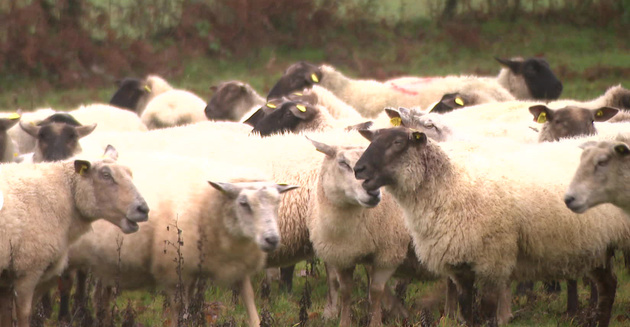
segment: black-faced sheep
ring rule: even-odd
[[[456,283],[460,297],[460,309],[468,324],[473,324],[473,284],[477,279],[482,287],[482,316],[495,324],[499,293],[511,279],[540,279],[578,277],[586,273],[596,282],[599,296],[595,322],[601,326],[608,326],[615,295],[616,281],[611,265],[611,248],[630,239],[630,223],[620,210],[611,206],[595,208],[589,213],[579,216],[565,209],[562,199],[568,178],[567,174],[577,163],[577,148],[560,143],[545,143],[505,151],[494,156],[480,155],[464,151],[455,144],[444,144],[448,148],[448,153],[420,132],[400,127],[390,129],[361,132],[372,142],[354,168],[356,178],[364,180],[363,187],[367,190],[374,190],[385,185],[403,209],[412,234],[418,257],[431,271],[450,276]]]

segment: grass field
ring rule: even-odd
[[[492,57],[529,56],[544,55],[564,83],[564,97],[586,100],[598,96],[611,86],[621,84],[630,88],[630,39],[624,30],[580,27],[548,21],[516,20],[512,22],[490,21],[479,25],[453,24],[437,30],[432,23],[409,21],[393,29],[383,29],[376,39],[366,39],[341,32],[337,37],[327,40],[326,45],[318,48],[308,47],[293,49],[268,47],[242,58],[234,59],[228,54],[218,58],[199,58],[184,62],[172,62],[164,70],[171,73],[165,75],[175,86],[192,90],[204,98],[211,97],[208,87],[222,80],[237,79],[248,82],[262,93],[267,91],[288,65],[298,60],[330,63],[353,77],[383,78],[401,75],[430,76],[452,74],[495,75],[500,69]],[[33,80],[13,75],[1,75],[0,80],[0,107],[1,111],[29,110],[48,106],[61,110],[74,108],[82,103],[107,102],[115,90],[113,86],[104,88],[87,85],[71,89],[62,89],[44,80]],[[306,277],[296,276],[293,294],[280,293],[276,284],[272,285],[272,295],[270,300],[260,300],[259,287],[263,275],[254,277],[258,310],[267,312],[274,322],[270,326],[296,326],[299,322],[299,304],[306,280],[312,286],[312,306],[309,310],[308,326],[337,326],[338,321],[324,321],[321,316],[325,300],[325,286],[322,265],[317,265],[318,275]],[[529,304],[524,298],[514,298],[513,305],[515,316],[512,326],[582,326],[584,314],[574,320],[561,314],[566,307],[565,292],[560,296],[546,296],[537,288],[538,299]],[[407,322],[390,318],[385,326],[421,326],[421,308],[430,304],[430,326],[458,326],[457,322],[446,319],[439,320],[442,291],[438,282],[416,282],[408,287],[405,300],[411,314]],[[135,320],[138,326],[164,326],[163,299],[159,292],[136,291],[125,292],[116,299],[121,312],[129,303],[135,312]],[[232,293],[229,289],[211,287],[206,294],[208,322],[221,326],[243,326],[246,320],[243,306],[232,304]],[[616,268],[619,284],[611,326],[630,326],[630,276],[622,267],[622,261],[618,255]],[[358,269],[355,295],[356,325],[365,320],[365,275]],[[588,291],[580,285],[581,304],[587,303]],[[57,326],[55,319],[50,319],[45,326]],[[296,270],[297,274],[306,268],[303,263]],[[141,75],[151,72],[136,72]]]

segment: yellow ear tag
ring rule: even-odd
[[[413,134],[415,135],[414,136],[416,140],[419,140],[421,138],[421,134],[417,132]]]
[[[88,168],[88,166],[87,165],[83,165],[79,171],[79,174],[81,175],[85,174],[84,173]]]
[[[547,121],[546,114],[547,113],[544,112],[540,113],[537,119],[537,123],[540,123],[541,124],[546,122]]]
[[[458,97],[455,98],[455,103],[461,106],[464,106],[464,102],[462,98]]]
[[[297,109],[302,112],[306,112],[306,107],[303,105],[296,105]]]
[[[598,117],[602,117],[603,116],[603,112],[602,110],[598,110],[596,113],[597,118]]]
[[[277,106],[271,103],[267,103],[266,105],[268,108],[272,108],[273,109],[277,108]]]
[[[8,117],[8,119],[12,120],[19,119],[21,116],[19,114],[15,113],[11,113]]]
[[[18,157],[20,155],[17,153],[18,152],[14,153],[13,154],[14,157]]]
[[[152,92],[151,88],[147,85],[145,85],[144,88],[148,93],[151,93]]]
[[[299,96],[303,96],[303,94],[299,92],[296,92],[292,94]]]
[[[390,124],[393,126],[397,127],[401,125],[402,121],[400,117],[392,117],[390,120]]]
[[[313,82],[318,83],[319,83],[319,80],[316,74],[314,72],[312,75],[311,73],[311,78]]]

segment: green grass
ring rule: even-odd
[[[309,317],[308,326],[336,327],[339,320],[324,320],[322,316],[325,303],[326,288],[322,265],[317,266],[318,275],[298,278],[300,270],[306,269],[303,263],[296,268],[293,293],[288,294],[279,290],[276,282],[272,284],[272,294],[269,300],[260,299],[260,285],[263,279],[262,273],[253,277],[253,283],[256,294],[256,302],[259,313],[263,310],[268,311],[275,322],[274,326],[295,326],[299,321],[299,305],[307,279],[311,286],[312,307],[308,311]],[[559,327],[580,326],[579,322],[584,320],[584,312],[574,318],[567,317],[564,313],[566,309],[566,284],[563,282],[563,292],[558,295],[546,295],[542,290],[542,283],[537,283],[535,292],[537,296],[536,301],[528,302],[526,297],[513,297],[512,308],[515,317],[509,326],[548,326]],[[387,318],[383,326],[420,326],[422,308],[427,308],[431,315],[432,326],[456,327],[460,326],[456,321],[440,317],[444,297],[442,281],[430,282],[416,281],[409,285],[404,302],[410,313],[407,325],[400,319],[393,317]],[[145,326],[163,326],[168,316],[163,314],[164,298],[158,291],[134,291],[121,293],[116,302],[119,311],[123,311],[129,303],[135,312],[135,321]],[[246,325],[247,318],[243,305],[232,303],[232,292],[229,288],[211,286],[206,293],[206,312],[207,321],[219,325],[234,320],[237,326]],[[630,321],[630,276],[623,266],[622,259],[615,261],[619,285],[610,326],[616,327],[627,326]],[[366,281],[362,268],[355,271],[355,288],[353,294],[353,325],[361,326],[360,322],[365,321],[367,312]],[[590,295],[589,290],[579,282],[579,293],[581,305],[586,306]],[[45,326],[55,326],[56,321],[50,319]],[[119,314],[118,325],[123,314]]]

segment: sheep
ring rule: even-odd
[[[174,89],[164,79],[156,75],[148,75],[143,81],[135,78],[125,78],[118,84],[119,88],[112,97],[109,103],[110,104],[117,107],[130,110],[134,112],[139,116],[143,113],[148,103],[156,96],[165,92]]]
[[[260,96],[249,84],[239,81],[227,81],[221,83],[217,86],[210,87],[214,93],[204,110],[205,115],[208,120],[222,120],[239,122],[253,107],[257,108],[265,104],[265,99]]]
[[[19,122],[20,118],[20,114],[11,114],[5,118],[0,118],[0,162],[4,163],[9,162],[13,162],[18,154],[15,148],[16,147],[12,139],[8,133],[8,130]]]
[[[16,145],[17,151],[19,154],[23,154],[28,153],[33,151],[35,147],[35,139],[24,131],[23,132],[22,128],[17,124],[8,130],[8,134],[15,143]],[[52,108],[42,108],[31,112],[21,112],[20,122],[25,123],[31,123],[36,124],[40,122],[50,116],[56,113]]]
[[[171,299],[175,299],[175,291],[178,282],[177,267],[173,260],[175,250],[168,244],[181,244],[179,249],[184,260],[180,270],[184,286],[189,286],[197,277],[210,276],[214,281],[225,284],[235,283],[241,285],[241,294],[249,316],[250,326],[258,326],[259,321],[254,304],[249,275],[261,269],[265,260],[265,253],[272,251],[281,243],[276,220],[279,195],[297,187],[292,185],[280,185],[264,181],[264,175],[257,171],[203,160],[156,153],[138,153],[121,160],[135,170],[136,184],[153,210],[148,223],[136,234],[123,236],[116,230],[105,224],[95,224],[93,233],[84,236],[72,246],[69,256],[70,267],[93,267],[93,273],[109,286],[117,283],[123,290],[149,286],[160,286],[169,292]],[[123,237],[119,257],[116,239]],[[225,182],[206,182],[206,178],[219,178]],[[170,185],[166,191],[157,185]],[[176,324],[177,317],[170,320]],[[201,253],[197,245],[201,243]]]
[[[544,60],[540,59],[529,59],[523,62],[502,60],[503,63],[509,63],[516,71],[504,69],[497,78],[482,78],[474,76],[451,76],[436,78],[424,78],[404,77],[382,82],[371,80],[353,80],[346,77],[332,67],[324,65],[319,67],[305,62],[299,62],[289,67],[283,76],[269,92],[268,99],[285,95],[312,85],[318,84],[328,89],[341,99],[356,109],[366,118],[373,118],[386,106],[419,106],[423,108],[438,100],[445,94],[453,92],[473,93],[482,101],[505,101],[514,100],[515,96],[508,91],[501,83],[508,80],[506,73],[525,84],[530,85],[536,89],[530,91],[539,95],[550,95],[541,99],[554,99],[558,97],[562,89],[562,84],[555,77]],[[532,70],[539,73],[531,74]],[[523,68],[528,72],[523,74]]]
[[[509,149],[492,157],[466,152],[462,153],[452,143],[447,153],[422,133],[401,127],[361,133],[372,142],[354,167],[356,178],[361,179],[366,190],[374,190],[384,186],[403,208],[415,245],[416,253],[429,270],[452,277],[458,287],[461,313],[468,323],[472,324],[472,284],[477,279],[484,288],[482,310],[485,317],[496,324],[497,290],[506,286],[510,279],[541,279],[576,276],[588,273],[596,282],[599,295],[596,322],[601,326],[608,326],[615,293],[616,281],[611,266],[611,247],[630,240],[630,223],[617,208],[611,206],[594,208],[591,213],[579,217],[564,208],[564,203],[558,203],[569,179],[566,175],[576,164],[577,148],[560,143],[548,143],[515,149]],[[529,157],[525,164],[523,156]],[[549,164],[550,156],[555,160]]]
[[[207,120],[204,111],[206,107],[205,101],[189,91],[181,90],[170,90],[154,97],[147,105],[141,116],[142,122],[150,129],[156,129],[168,127],[184,125]]]
[[[60,272],[64,265],[68,246],[89,230],[92,221],[102,218],[117,226],[126,234],[138,231],[138,222],[147,221],[149,208],[132,182],[129,169],[116,163],[117,153],[114,148],[108,147],[103,158],[96,161],[79,160],[44,164],[7,164],[2,166],[0,172],[3,206],[0,215],[0,222],[2,226],[0,248],[0,321],[4,327],[11,325],[11,287],[15,290],[18,327],[28,327],[35,287]]]
[[[97,125],[95,124],[83,126],[71,116],[66,114],[54,114],[43,121],[39,125],[26,124],[20,123],[20,127],[27,133],[33,137],[36,141],[35,151],[32,157],[32,162],[36,163],[44,161],[56,161],[66,159],[81,152],[81,148],[79,143],[79,139],[93,132]]]
[[[630,138],[627,134],[620,134],[616,139],[596,142],[592,140],[582,145],[583,151],[580,162],[569,185],[564,198],[566,206],[574,212],[581,214],[590,209],[605,203],[610,203],[630,214],[630,211],[626,185],[628,160],[630,152],[628,146]]]
[[[311,140],[316,149],[326,155],[322,163],[317,184],[316,202],[313,217],[308,223],[310,239],[317,256],[327,263],[333,266],[338,275],[341,294],[341,315],[340,326],[351,326],[350,296],[352,289],[352,277],[355,265],[360,263],[373,265],[370,293],[370,326],[381,326],[381,298],[386,282],[406,257],[411,238],[404,224],[402,212],[389,195],[378,190],[374,192],[366,192],[354,177],[351,168],[363,152],[363,147],[337,147]]]
[[[524,59],[519,57],[511,59],[503,59],[494,57],[503,67],[496,78],[498,83],[505,88],[518,99],[525,100],[529,99],[534,100],[553,100],[559,98],[563,88],[562,84],[552,71],[547,61],[541,58],[532,58]]]

